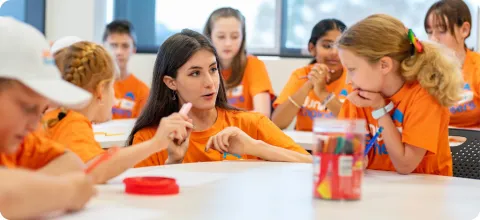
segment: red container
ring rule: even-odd
[[[314,197],[327,200],[359,200],[361,197],[361,186],[363,174],[363,164],[365,143],[365,121],[361,120],[354,120],[316,119],[314,129],[314,146],[312,150],[314,160],[313,187],[313,193]]]
[[[129,194],[150,195],[171,195],[179,193],[179,187],[175,179],[171,178],[161,177],[133,177],[124,179],[125,188],[125,192]]]

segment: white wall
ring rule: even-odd
[[[107,0],[46,0],[46,37],[50,40],[55,40],[61,37],[72,35],[80,37],[83,39],[100,43],[106,19],[106,8]],[[310,59],[290,58],[264,57],[260,57],[265,63],[271,79],[274,90],[278,96],[293,70],[309,63]],[[138,76],[143,81],[150,85],[155,58],[155,54],[137,54],[132,59],[129,65],[130,70]],[[478,28],[479,33],[478,36],[480,36],[480,28]],[[479,41],[478,45],[480,45],[480,37]]]
[[[49,40],[54,40],[69,35],[74,35],[86,40],[92,40],[94,35],[94,30],[93,26],[95,22],[95,17],[93,12],[94,6],[94,0],[84,0],[80,1],[76,0],[46,0],[46,35]]]

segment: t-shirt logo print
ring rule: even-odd
[[[458,104],[463,104],[469,102],[473,100],[473,93],[469,84],[467,83],[465,83],[462,95],[462,99],[460,100]]]
[[[242,103],[246,100],[245,99],[243,95],[243,85],[240,85],[236,87],[231,89],[229,92],[229,93],[231,97],[228,98],[228,102],[233,105],[237,104],[238,103]]]
[[[348,95],[348,91],[346,89],[342,89],[340,93],[339,92],[339,96],[338,98],[341,103],[344,103],[345,100]]]
[[[117,114],[129,117],[131,117],[133,108],[134,108],[135,104],[135,97],[133,93],[131,92],[127,92],[123,98],[116,100],[115,105],[116,106],[112,109],[112,113],[115,114]]]
[[[450,110],[451,114],[460,113],[468,111],[472,111],[472,110],[476,109],[476,106],[474,102],[473,103],[474,94],[469,84],[467,83],[466,82],[463,89],[462,98],[455,106],[454,106],[450,108]]]

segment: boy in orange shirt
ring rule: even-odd
[[[463,64],[463,76],[465,83],[462,98],[456,105],[450,108],[451,117],[450,118],[450,125],[457,127],[480,127],[480,54],[468,49],[465,41],[470,36],[472,24],[472,17],[469,9],[467,5],[464,1],[454,0],[443,0],[435,3],[431,6],[426,15],[424,23],[425,28],[430,40],[440,43],[455,51],[456,56]]]
[[[83,105],[91,97],[88,93],[63,81],[49,52],[49,44],[43,36],[33,27],[10,18],[0,17],[0,81],[0,101],[3,105],[0,109],[0,180],[0,212],[11,218],[31,218],[53,211],[79,210],[95,193],[91,180],[83,172],[83,165],[76,155],[68,151],[62,146],[34,133],[45,108],[52,102],[69,106]],[[2,167],[11,168],[23,168],[37,171],[37,175],[20,171],[1,169]],[[61,194],[51,194],[46,196],[45,191],[52,192],[61,192]],[[64,175],[72,172],[77,174]],[[26,186],[20,189],[16,186]]]
[[[128,63],[131,57],[136,51],[136,35],[133,27],[131,23],[125,20],[116,20],[107,25],[103,37],[103,41],[106,46],[112,50],[115,56],[120,72],[119,78],[115,82],[114,86],[115,92],[115,103],[112,109],[113,119],[130,118],[137,118],[142,110],[149,95],[149,89],[146,84],[129,72],[128,67]]]
[[[90,92],[93,96],[87,106],[71,109],[59,108],[46,113],[43,119],[46,123],[46,136],[66,146],[80,157],[85,163],[89,164],[93,162],[105,152],[95,139],[92,127],[92,122],[100,123],[109,120],[112,114],[111,110],[114,98],[113,84],[115,76],[114,61],[103,47],[94,43],[84,41],[76,43],[65,49],[65,53],[59,54],[54,58],[62,60],[64,66],[62,73],[64,79],[73,84]],[[152,139],[134,147],[126,147],[119,150],[111,159],[97,167],[91,174],[97,183],[103,183],[125,171],[152,154],[167,148],[168,136],[171,132],[181,135],[186,126],[193,126],[176,113],[165,118]]]
[[[311,155],[287,136],[265,116],[259,113],[242,111],[230,106],[227,101],[225,86],[219,72],[219,63],[213,46],[207,38],[199,33],[188,30],[184,30],[167,39],[160,48],[157,57],[155,69],[158,76],[153,77],[151,96],[130,135],[128,143],[139,143],[150,140],[154,135],[156,127],[165,121],[161,118],[178,111],[186,103],[193,104],[187,118],[195,124],[193,129],[186,127],[187,137],[174,141],[170,141],[167,149],[154,154],[137,166],[150,166],[185,162],[218,161],[225,159],[240,159],[223,153],[237,154],[244,159],[261,159],[269,161],[304,162],[312,162]]]
[[[337,116],[339,112],[343,102],[348,94],[346,79],[346,73],[339,59],[337,50],[332,46],[336,40],[346,28],[344,23],[335,19],[324,19],[316,24],[312,31],[311,37],[308,46],[310,52],[314,59],[308,66],[295,70],[279,96],[274,103],[275,110],[272,117],[272,121],[281,129],[287,128],[296,116],[296,124],[295,129],[301,131],[312,131],[313,123],[313,119],[317,117],[324,118],[332,118]]]
[[[345,32],[338,41],[339,55],[348,72],[348,83],[352,84],[354,91],[350,93],[341,110],[338,118],[362,118],[366,120],[371,139],[380,126],[384,128],[382,135],[377,139],[377,143],[368,153],[368,169],[396,171],[401,174],[416,173],[434,174],[452,176],[452,161],[448,138],[448,126],[449,120],[448,107],[454,104],[460,97],[461,82],[459,64],[448,51],[443,51],[439,45],[418,41],[411,30],[407,30],[399,20],[387,15],[372,15],[354,25]]]
[[[271,104],[274,94],[272,86],[264,63],[256,57],[252,55],[247,55],[246,50],[246,42],[245,20],[243,15],[237,9],[229,8],[221,8],[212,12],[204,28],[204,35],[210,38],[217,51],[220,60],[221,72],[223,77],[226,81],[227,96],[229,104],[244,110],[259,112],[270,118],[271,114]]]

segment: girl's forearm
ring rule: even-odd
[[[255,140],[254,147],[252,148],[256,150],[251,154],[265,160],[271,161],[288,162],[293,162],[312,163],[312,155],[302,154],[294,151],[279,147],[274,146],[266,143],[260,140]]]

